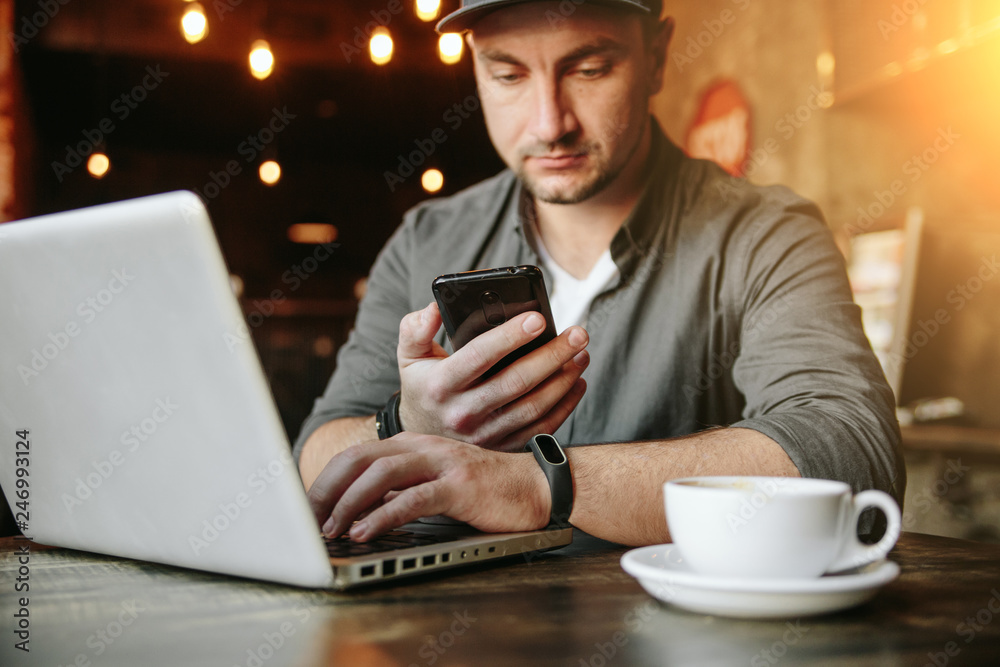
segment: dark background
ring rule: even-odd
[[[355,308],[354,288],[408,208],[431,196],[419,185],[422,170],[434,166],[445,174],[445,186],[439,195],[449,195],[502,169],[485,133],[467,52],[456,66],[440,62],[433,24],[418,20],[409,2],[360,3],[292,0],[223,0],[203,3],[211,27],[204,41],[190,46],[182,37],[178,23],[186,4],[177,0],[138,0],[126,3],[101,0],[69,1],[20,52],[28,117],[33,127],[32,193],[21,197],[25,217],[178,189],[195,189],[205,198],[231,272],[243,278],[246,309],[279,288],[291,299],[278,314],[252,330],[291,438],[334,367],[329,337],[335,349],[347,334]],[[312,253],[312,247],[289,242],[286,228],[301,221],[335,224],[340,244],[332,258],[291,294],[280,276]],[[99,181],[80,166],[67,175],[55,173],[52,162],[66,163],[68,152],[109,120],[114,127],[102,144],[113,166]],[[383,67],[372,64],[362,37],[383,22],[396,40],[393,60]],[[447,137],[403,183],[387,183],[386,172],[400,172],[400,165],[440,127]],[[252,77],[246,62],[252,40],[267,38],[276,57],[275,72],[262,82]],[[296,117],[249,163],[246,139],[267,127],[276,109]],[[131,109],[116,100],[150,79],[147,68],[168,74]],[[257,166],[266,159],[279,160],[283,179],[269,187],[257,177]],[[16,2],[15,26],[39,9],[37,2]],[[242,171],[217,191],[209,183],[226,183],[225,166],[236,159]],[[464,102],[466,118],[446,111]]]
[[[438,58],[435,25],[417,19],[411,3],[302,0],[225,0],[202,2],[210,27],[206,39],[192,46],[183,39],[179,23],[186,4],[180,0],[70,0],[48,21],[18,54],[23,90],[22,111],[29,134],[16,139],[30,157],[17,186],[18,217],[27,217],[179,189],[193,189],[204,195],[230,271],[244,280],[244,308],[249,313],[276,288],[289,298],[263,325],[251,329],[289,438],[294,439],[317,394],[321,393],[334,367],[336,349],[346,338],[356,311],[355,287],[408,208],[431,196],[419,185],[422,170],[435,166],[445,174],[445,187],[434,196],[447,196],[503,169],[484,129],[467,51],[459,64],[446,65]],[[290,242],[286,229],[299,221],[335,224],[339,247],[294,293],[280,276],[312,254],[314,247]],[[82,165],[59,175],[51,163],[66,163],[68,151],[109,121],[114,127],[100,146],[112,161],[109,173],[98,181]],[[403,183],[387,184],[387,177],[440,127],[446,137]],[[267,126],[277,109],[295,116],[250,163],[241,144]],[[379,67],[368,58],[366,33],[383,22],[395,40],[393,60]],[[252,77],[246,60],[253,40],[268,39],[276,60],[273,74],[262,82]],[[144,82],[154,84],[147,68],[168,74],[131,109],[116,101]],[[280,161],[283,178],[274,186],[264,185],[256,169],[266,158]],[[242,171],[213,197],[212,174],[220,175],[231,160],[238,160]],[[35,0],[15,3],[15,30],[41,9]],[[443,2],[442,16],[459,2]],[[462,116],[452,109],[464,104]]]

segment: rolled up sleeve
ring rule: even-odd
[[[734,382],[746,398],[743,419],[731,426],[754,429],[772,438],[783,448],[803,476],[845,481],[856,491],[873,488],[889,492],[902,505],[906,482],[894,397],[862,328],[859,308],[853,301],[842,257],[816,208],[804,202],[786,207],[776,221],[753,225],[742,250],[743,270],[736,273],[734,302],[742,304],[741,348],[733,370]]]

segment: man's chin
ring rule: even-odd
[[[528,192],[538,201],[550,204],[559,204],[566,205],[577,204],[587,200],[602,190],[606,184],[600,179],[589,179],[585,181],[575,178],[550,177],[543,179],[526,178],[521,174],[521,179]]]
[[[589,199],[605,188],[606,183],[599,180],[573,184],[563,183],[549,183],[534,181],[527,179],[521,179],[528,191],[536,200],[549,204],[578,204]]]

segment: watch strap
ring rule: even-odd
[[[574,494],[572,477],[568,459],[563,449],[554,436],[547,434],[540,434],[533,437],[525,447],[525,451],[531,451],[546,477],[549,485],[551,495],[550,526],[570,527],[569,520],[572,511]]]
[[[389,438],[403,431],[399,417],[400,391],[396,391],[388,400],[385,407],[376,414],[376,427],[380,441]]]

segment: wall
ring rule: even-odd
[[[771,0],[665,0],[665,12],[678,22],[662,90],[651,106],[670,137],[682,147],[702,93],[719,78],[731,78],[740,84],[752,108],[752,145],[757,151],[750,163],[749,179],[760,184],[782,183],[819,204],[834,232],[864,231],[900,221],[911,206],[924,210],[929,238],[947,238],[954,246],[968,230],[1000,232],[1000,189],[994,185],[1000,153],[1000,89],[995,85],[1000,69],[1000,26],[989,22],[997,13],[997,3],[984,0],[920,3],[919,11],[899,13],[900,3],[889,0],[806,0],[794,3]],[[907,530],[1000,541],[1000,494],[990,489],[1000,475],[997,459],[976,460],[958,483],[943,485],[949,461],[962,455],[951,451],[948,456],[908,453]],[[989,342],[981,330],[962,325],[938,337],[957,367],[976,362],[971,350],[985,350],[994,361],[1000,354],[993,329]],[[980,373],[963,373],[959,381],[995,406],[1000,384],[980,366]],[[819,60],[824,51],[836,56],[834,76],[821,78]],[[984,284],[977,306],[1000,295],[1000,282]],[[834,92],[832,106],[817,105],[817,92]],[[930,344],[915,361],[933,361],[938,355]],[[932,306],[945,295],[918,294]],[[971,277],[979,265],[974,261],[965,271]],[[770,139],[773,152],[760,152]],[[988,256],[989,246],[975,249]]]
[[[821,2],[813,1],[790,3],[779,0],[713,0],[695,3],[678,0],[666,0],[665,13],[676,19],[676,29],[668,62],[663,91],[653,100],[653,109],[670,138],[682,145],[702,91],[719,78],[732,78],[740,84],[752,108],[752,145],[760,149],[772,138],[778,149],[756,161],[751,180],[763,184],[781,183],[822,204],[828,200],[827,178],[819,158],[826,152],[826,113],[815,104],[819,83],[816,65],[824,22]]]

